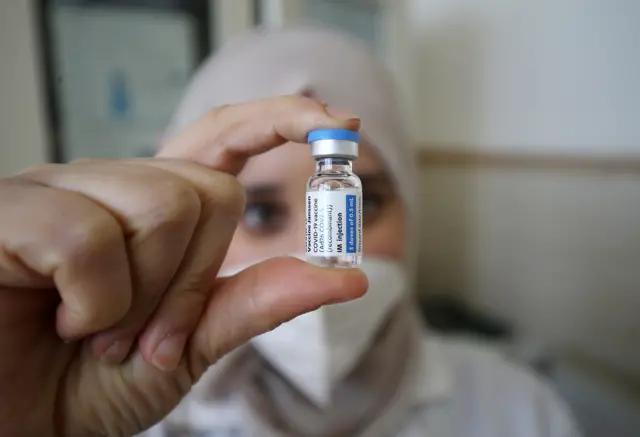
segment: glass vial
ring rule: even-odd
[[[356,267],[362,262],[362,185],[360,179],[353,173],[352,163],[358,156],[359,134],[355,131],[334,129],[311,131],[308,136],[312,156],[316,161],[316,173],[308,181],[306,193],[306,257],[309,262],[324,267]]]

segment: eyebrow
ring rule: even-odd
[[[369,184],[374,184],[389,185],[394,183],[386,172],[372,172],[370,173],[363,173],[358,175],[362,182],[363,186]]]

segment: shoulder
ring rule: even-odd
[[[221,402],[205,401],[192,392],[186,396],[174,410],[159,423],[135,437],[200,437],[220,435],[236,436],[240,435],[245,418],[238,402],[232,400]]]
[[[425,340],[426,343],[437,343],[440,350],[460,384],[473,381],[476,388],[491,387],[493,391],[518,393],[523,394],[534,394],[541,390],[547,392],[548,383],[530,368],[513,360],[498,348],[489,343],[475,342],[466,339],[437,337]]]
[[[495,422],[514,430],[530,429],[527,435],[558,437],[574,437],[580,435],[568,407],[545,379],[529,368],[512,360],[498,349],[489,345],[460,339],[446,338],[431,335],[424,339],[425,360],[428,367],[435,359],[447,370],[451,380],[448,389],[451,402],[471,417],[476,417],[479,422]],[[433,353],[438,353],[441,357],[433,357]]]

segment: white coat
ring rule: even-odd
[[[379,437],[577,437],[581,435],[565,404],[546,383],[529,370],[514,363],[489,348],[470,344],[462,341],[445,339],[431,334],[423,340],[424,371],[415,385],[414,401],[412,407],[407,411],[405,424],[392,435]],[[233,399],[223,403],[203,403],[193,397],[187,396],[179,406],[162,422],[139,437],[269,437],[262,432],[258,436],[242,426],[251,420],[241,402]]]

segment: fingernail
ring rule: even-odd
[[[129,353],[133,340],[125,339],[127,340],[118,340],[109,346],[101,356],[101,360],[107,363],[112,364],[120,364],[126,358]]]
[[[164,338],[157,346],[152,358],[152,363],[161,370],[166,371],[172,371],[176,369],[182,357],[182,354],[187,338],[186,334],[172,334]]]
[[[361,120],[352,113],[327,106],[326,108],[325,106],[325,111],[331,116],[335,118],[343,119],[353,121],[357,121]]]

